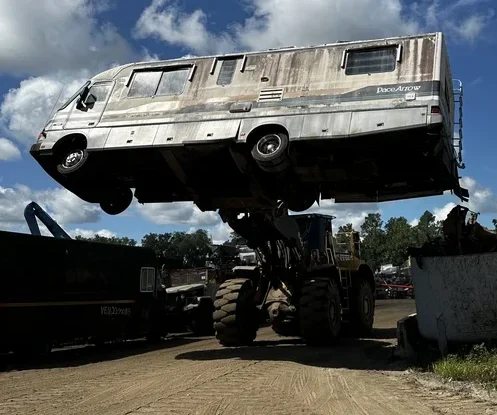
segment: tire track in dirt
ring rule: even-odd
[[[268,329],[261,329],[255,347],[232,349],[221,348],[214,338],[187,344],[164,344],[161,350],[138,349],[135,355],[97,362],[80,361],[66,367],[0,373],[0,415],[28,414],[135,415],[139,414],[216,415],[230,414],[313,415],[329,414],[366,415],[484,415],[497,414],[495,406],[450,392],[429,389],[412,382],[406,374],[386,365],[384,353],[371,353],[370,348],[377,350],[391,343],[391,339],[373,339],[365,341],[344,341],[342,345],[335,348],[308,348],[291,339],[283,341]],[[391,314],[385,304],[378,309],[379,326],[386,329],[394,327],[398,318],[413,311],[406,309],[409,303],[393,303]]]

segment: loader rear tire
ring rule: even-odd
[[[228,280],[221,284],[216,294],[216,299],[214,303],[215,309],[213,314],[214,326],[216,337],[223,346],[237,346],[248,345],[252,343],[256,336],[258,327],[258,312],[255,301],[255,289],[253,283],[250,279],[239,278],[237,279]]]
[[[340,334],[341,326],[341,305],[339,289],[336,282],[331,278],[315,278],[304,282],[302,289],[302,295],[300,301],[300,310],[299,315],[301,332],[305,342],[310,345],[331,345],[337,342]]]

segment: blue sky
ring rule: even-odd
[[[214,240],[221,241],[229,235],[229,229],[221,223],[215,213],[203,214],[190,204],[134,205],[123,215],[113,217],[103,214],[97,205],[89,205],[58,186],[33,160],[28,152],[62,88],[66,96],[92,75],[113,65],[146,59],[165,59],[183,56],[294,45],[306,45],[332,42],[338,39],[364,39],[442,30],[447,34],[453,76],[462,80],[465,86],[464,129],[464,157],[467,168],[460,172],[471,194],[470,208],[481,213],[480,221],[489,227],[497,212],[496,155],[497,146],[492,112],[497,94],[497,28],[494,9],[496,1],[484,0],[433,1],[365,0],[240,0],[228,2],[145,0],[58,0],[3,0],[0,5],[0,25],[3,41],[0,47],[0,229],[26,231],[21,210],[31,200],[37,201],[72,234],[90,235],[95,232],[107,235],[131,236],[139,240],[147,232],[162,232],[203,227],[209,230]],[[357,227],[366,213],[379,210],[385,218],[402,215],[414,222],[427,208],[442,218],[458,200],[452,196],[444,196],[380,204],[335,205],[331,202],[322,202],[322,209],[339,217],[340,223],[351,222]]]

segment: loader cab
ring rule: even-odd
[[[317,265],[329,263],[334,265],[335,261],[335,248],[333,240],[332,222],[336,217],[330,215],[314,214],[303,214],[299,215],[292,215],[299,227],[301,238],[306,256],[308,265]]]
[[[336,251],[337,255],[342,257],[346,260],[354,257],[360,260],[361,256],[360,235],[358,231],[351,231],[349,232],[337,232],[335,236],[336,246]]]

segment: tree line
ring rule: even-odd
[[[407,258],[407,247],[421,246],[426,242],[441,236],[442,221],[437,221],[434,215],[429,211],[425,211],[416,226],[412,226],[404,216],[392,217],[384,222],[380,213],[371,213],[367,215],[359,230],[361,237],[361,257],[376,271],[383,264],[401,265]],[[206,261],[211,252],[212,241],[206,230],[201,229],[191,233],[182,232],[162,233],[151,233],[144,235],[140,242],[142,246],[154,249],[156,253],[176,263],[174,268],[188,268],[205,266]],[[80,240],[84,239],[101,242],[122,244],[133,246],[139,245],[136,240],[128,237],[105,237],[97,235],[91,238],[75,237]],[[223,244],[231,246],[243,245],[246,241],[233,231],[229,240]],[[348,232],[354,230],[351,223],[339,227],[338,232]]]

